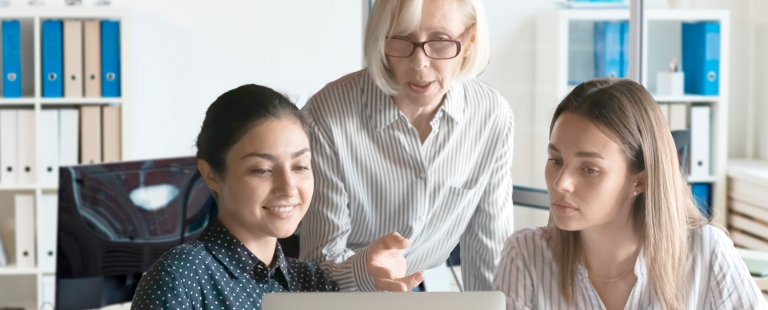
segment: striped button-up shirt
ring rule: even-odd
[[[590,281],[583,265],[579,264],[574,285],[574,303],[569,307],[561,297],[558,284],[558,273],[546,240],[546,233],[543,228],[529,228],[516,232],[507,242],[494,281],[494,288],[504,293],[507,298],[507,309],[606,309]],[[768,309],[766,301],[733,246],[731,241],[722,230],[707,225],[691,232],[690,272],[691,284],[686,309],[708,310],[739,309]],[[634,271],[637,278],[624,309],[662,309],[652,286],[645,261],[641,252],[636,261]]]
[[[301,259],[318,263],[329,272],[343,290],[375,290],[365,266],[367,247],[376,239],[394,231],[410,239],[410,246],[403,252],[408,266],[407,274],[444,265],[452,249],[461,241],[462,280],[468,290],[490,290],[493,273],[505,240],[513,231],[512,173],[513,116],[510,106],[495,89],[476,79],[453,84],[431,123],[432,131],[422,145],[417,131],[395,105],[391,96],[381,91],[365,69],[348,75],[329,84],[311,98],[303,109],[310,125],[310,138],[315,184],[314,199],[301,225]]]

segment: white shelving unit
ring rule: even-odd
[[[671,56],[681,60],[681,23],[698,21],[718,22],[721,28],[719,96],[686,95],[682,96],[655,96],[658,103],[704,104],[712,107],[712,175],[702,178],[689,178],[689,183],[712,183],[712,207],[717,217],[713,220],[724,227],[726,215],[726,182],[728,111],[730,58],[730,12],[726,10],[646,10],[643,23],[642,83],[653,94],[656,89],[656,72],[667,70]],[[579,68],[593,68],[593,51],[576,46],[580,42],[592,43],[593,23],[597,21],[629,21],[630,10],[560,10],[543,11],[537,16],[535,96],[534,121],[535,127],[534,158],[539,158],[541,165],[534,165],[535,186],[545,187],[543,167],[547,147],[549,128],[552,116],[558,104],[575,86],[568,84],[572,80],[585,80],[592,77],[584,75],[594,71]]]
[[[129,54],[129,18],[127,9],[107,7],[64,7],[56,8],[34,7],[12,7],[0,9],[0,20],[20,20],[22,25],[22,41],[29,40],[33,43],[25,49],[22,42],[22,70],[22,75],[32,75],[29,79],[23,79],[22,98],[0,98],[0,109],[16,108],[23,109],[34,109],[35,121],[35,138],[36,142],[34,155],[38,167],[42,167],[40,159],[41,123],[41,112],[42,108],[73,107],[88,105],[103,105],[120,106],[121,154],[123,160],[127,159],[130,149],[126,141],[130,141],[127,117],[130,113],[130,101],[127,93],[130,74],[127,62]],[[41,84],[41,29],[42,21],[51,19],[104,20],[120,20],[120,64],[121,98],[43,98]],[[7,227],[13,222],[13,196],[17,194],[34,194],[36,206],[44,193],[57,193],[57,187],[36,183],[22,184],[0,185],[0,232],[11,265],[0,267],[0,307],[22,307],[26,309],[54,309],[48,305],[43,308],[42,297],[42,277],[49,275],[55,275],[55,271],[36,268],[18,268],[15,264],[15,252],[14,235],[9,235]],[[36,173],[36,181],[40,181],[40,174]]]

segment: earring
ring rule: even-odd
[[[636,196],[637,195],[637,191],[634,191],[634,195]]]

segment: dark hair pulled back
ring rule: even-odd
[[[197,150],[197,158],[206,161],[216,173],[223,176],[226,169],[226,156],[233,146],[252,128],[267,120],[290,118],[300,122],[306,133],[306,124],[300,110],[285,96],[268,87],[252,84],[247,84],[226,92],[220,96],[211,104],[207,110],[205,118],[196,142]]]

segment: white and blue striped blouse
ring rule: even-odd
[[[513,232],[512,203],[512,153],[514,118],[509,104],[496,90],[477,79],[454,83],[446,95],[444,101],[431,122],[432,131],[422,145],[417,131],[395,105],[391,96],[384,93],[366,71],[362,69],[329,84],[311,98],[303,109],[310,124],[310,138],[315,184],[314,198],[300,228],[302,260],[318,263],[331,274],[342,290],[374,290],[373,283],[366,273],[365,256],[369,243],[395,230],[410,240],[410,247],[403,252],[408,265],[408,274],[444,265],[452,249],[461,241],[462,274],[465,287],[470,290],[491,290],[491,281],[505,240]]]
[[[507,240],[494,281],[494,288],[504,293],[507,299],[507,309],[606,309],[589,280],[585,269],[580,264],[577,270],[575,285],[575,303],[570,306],[565,303],[559,290],[557,269],[546,240],[546,231],[542,228],[527,228],[517,232]],[[716,310],[729,309],[768,309],[766,301],[753,280],[730,240],[723,231],[707,224],[691,233],[690,273],[692,285],[690,287],[688,309]],[[645,260],[640,254],[633,269],[637,279],[624,309],[662,309],[651,285]]]

